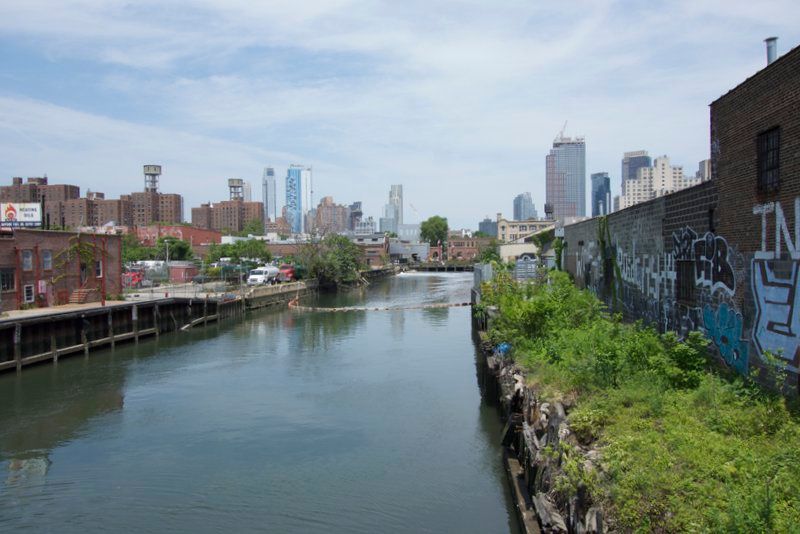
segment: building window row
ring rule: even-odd
[[[23,271],[32,271],[34,261],[33,250],[29,249],[25,249],[21,251],[22,267]],[[42,269],[46,271],[52,270],[53,266],[53,258],[51,250],[43,250],[41,253]]]

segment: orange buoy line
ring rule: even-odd
[[[396,311],[401,310],[424,309],[446,308],[470,306],[470,302],[452,303],[435,303],[412,306],[376,307],[336,307],[334,308],[299,306],[297,297],[288,303],[289,308],[297,311],[310,312],[339,312],[362,311]]]

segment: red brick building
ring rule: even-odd
[[[453,261],[475,261],[481,254],[485,248],[489,247],[494,238],[488,237],[469,237],[458,234],[448,236],[447,249],[447,259]]]
[[[235,199],[217,202],[213,204],[204,204],[191,210],[192,225],[197,227],[211,229],[223,232],[241,232],[250,221],[258,221],[262,227],[264,222],[263,203],[246,201]]]
[[[136,228],[137,239],[144,245],[149,246],[154,246],[159,237],[169,236],[189,242],[192,246],[197,245],[205,245],[213,243],[221,243],[222,233],[217,231],[208,229],[182,225],[151,225]]]
[[[363,253],[365,263],[371,267],[377,267],[382,266],[387,263],[389,256],[388,251],[389,245],[389,241],[385,234],[360,235],[352,237],[351,241],[355,244],[360,247]]]
[[[13,232],[0,234],[0,301],[3,310],[12,310],[27,307],[43,307],[67,303],[82,290],[86,300],[101,300],[109,296],[122,293],[121,270],[121,237],[115,236],[56,231],[18,229]]]

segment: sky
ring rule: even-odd
[[[766,65],[764,38],[777,35],[779,55],[800,44],[800,4],[793,0],[570,1],[529,1],[199,0],[190,3],[171,0],[28,0],[0,4],[0,184],[10,183],[11,176],[48,176],[51,183],[69,183],[113,197],[143,188],[143,164],[162,164],[161,192],[184,194],[185,216],[198,204],[227,198],[226,178],[237,177],[253,182],[257,196],[264,166],[277,169],[279,206],[283,204],[285,170],[292,162],[313,166],[315,200],[330,194],[338,204],[362,200],[365,214],[379,218],[391,184],[404,184],[405,222],[419,222],[434,214],[447,217],[452,228],[475,228],[483,217],[511,216],[513,197],[529,190],[541,215],[545,198],[545,156],[566,121],[566,136],[585,136],[587,175],[609,171],[614,195],[619,193],[622,152],[645,149],[653,156],[665,154],[691,174],[709,153],[709,104]]]

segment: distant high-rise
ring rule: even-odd
[[[490,219],[487,216],[484,220],[479,222],[479,231],[489,236],[494,237],[497,235],[497,222]]]
[[[348,226],[348,230],[355,230],[357,224],[362,220],[363,216],[362,201],[356,201],[349,206],[350,212],[350,218]]]
[[[698,170],[695,175],[696,180],[699,183],[707,181],[711,179],[711,160],[709,159],[699,161]]]
[[[298,234],[303,232],[304,218],[302,199],[302,173],[305,168],[301,165],[293,165],[288,168],[286,178],[286,201],[285,205],[286,211],[286,220],[292,232]]]
[[[401,184],[397,184],[390,187],[389,203],[395,206],[395,209],[397,224],[403,224],[403,187]]]
[[[623,155],[621,173],[621,194],[626,196],[628,182],[637,178],[638,169],[650,167],[652,163],[651,158],[645,150],[626,152]]]
[[[563,132],[553,141],[553,146],[546,158],[546,202],[552,206],[554,219],[562,221],[565,217],[586,216],[585,142],[583,137],[570,138],[564,137]]]
[[[518,195],[514,198],[513,205],[513,219],[519,221],[524,220],[533,219],[538,217],[530,192],[526,192]]]
[[[611,201],[610,178],[607,172],[591,174],[592,197],[591,199],[592,205],[591,216],[595,217],[609,214],[612,209]]]
[[[301,186],[302,200],[301,204],[303,209],[306,210],[303,219],[303,233],[311,233],[309,226],[312,226],[307,223],[315,221],[315,207],[313,195],[313,179],[312,168],[309,166],[303,168],[301,172],[302,184]]]
[[[380,218],[380,232],[390,232],[397,233],[399,225],[403,224],[403,190],[400,184],[391,185],[388,202],[384,207],[384,216]]]
[[[276,189],[276,182],[274,169],[271,167],[266,167],[263,172],[262,181],[262,201],[264,205],[265,213],[265,221],[268,220],[274,222],[277,216]]]
[[[637,175],[635,179],[628,181],[625,194],[621,195],[620,202],[621,209],[665,195],[698,184],[701,180],[700,176],[691,177],[684,175],[682,166],[672,166],[669,159],[666,155],[655,158],[652,167],[645,167],[637,169]]]

